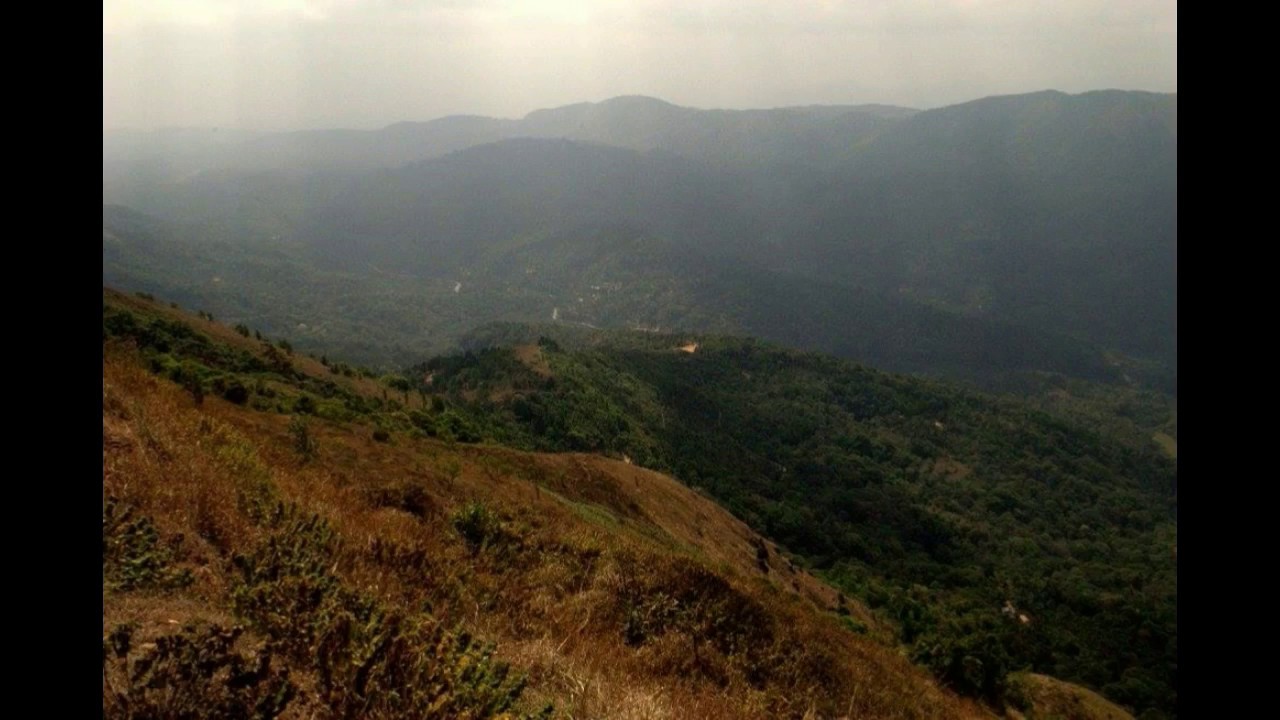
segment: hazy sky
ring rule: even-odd
[[[516,117],[534,109],[628,94],[652,95],[686,106],[735,108],[806,104],[879,102],[929,108],[988,95],[1054,88],[1070,92],[1107,88],[1177,91],[1177,0],[567,0],[104,0],[103,25],[103,127],[207,126],[257,128],[371,127],[461,113]]]

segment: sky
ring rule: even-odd
[[[374,128],[400,121],[469,113],[514,118],[536,109],[638,94],[700,108],[745,108],[816,104],[884,103],[927,109],[992,95],[1054,89],[1071,92],[1113,88],[1177,92],[1177,2],[1167,0],[363,0],[103,0],[103,128],[208,127],[269,130],[345,127]]]

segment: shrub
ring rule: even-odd
[[[136,625],[118,625],[103,640],[103,717],[108,718],[178,718],[194,720],[236,717],[269,720],[281,714],[295,695],[296,689],[289,680],[287,670],[275,667],[270,650],[262,649],[246,657],[234,650],[242,628],[225,629],[217,625],[199,626],[192,624],[184,627],[179,633],[162,636],[146,644],[135,644]]]
[[[370,489],[366,492],[370,503],[376,507],[382,507],[393,508],[407,512],[419,518],[424,518],[437,513],[437,507],[435,502],[422,486],[408,481],[404,481]]]
[[[485,548],[505,541],[509,536],[497,514],[480,502],[472,502],[455,512],[451,520],[453,526],[466,542],[473,552],[477,552]]]
[[[995,633],[985,632],[981,629],[948,625],[920,637],[914,645],[913,660],[926,666],[944,683],[960,694],[982,698],[996,707],[1004,705],[1007,677],[1010,670],[1010,660],[1002,641]]]
[[[288,428],[294,449],[304,461],[314,458],[318,450],[317,442],[310,432],[309,424],[305,418],[295,415],[290,421]]]
[[[400,717],[489,719],[501,716],[513,706],[524,688],[524,679],[511,677],[508,665],[493,660],[493,646],[477,642],[467,633],[451,633],[426,614],[402,614],[383,607],[376,599],[345,587],[334,571],[341,563],[341,548],[335,531],[319,517],[304,515],[292,508],[279,508],[270,520],[271,532],[251,553],[233,558],[241,577],[232,595],[235,610],[250,620],[298,662],[307,664],[317,674],[316,693],[334,717]]]
[[[248,402],[250,395],[249,389],[238,379],[233,378],[225,382],[224,387],[221,393],[223,398],[232,403],[238,405],[243,405]]]
[[[303,394],[294,401],[294,411],[301,414],[314,415],[317,410],[317,404],[314,398],[309,395]]]
[[[1034,707],[1034,690],[1026,675],[1022,673],[1013,673],[1008,676],[1007,681],[1005,698],[1010,706],[1024,713],[1030,713]]]
[[[792,677],[804,677],[806,682],[829,684],[836,682],[819,670],[787,671],[797,660],[787,657],[796,651],[794,644],[779,642],[780,631],[764,606],[697,562],[682,558],[669,562],[644,562],[631,555],[620,557],[611,615],[620,627],[622,638],[629,646],[651,646],[651,661],[660,663],[684,675],[697,675],[725,685],[736,676],[756,689]]]
[[[174,550],[181,542],[181,535],[168,544],[162,541],[152,521],[144,516],[135,516],[131,508],[114,498],[108,498],[103,506],[102,539],[104,586],[115,590],[156,589],[168,589],[186,587],[193,579],[189,571],[173,569]]]
[[[442,437],[451,438],[464,443],[476,443],[482,440],[481,436],[470,422],[454,411],[447,411],[440,414],[435,423],[437,431]]]

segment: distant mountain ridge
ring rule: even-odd
[[[128,130],[104,131],[104,161],[125,162],[138,156],[138,141],[151,135],[161,147],[142,154],[174,164],[175,172],[217,168],[242,171],[265,170],[287,166],[305,170],[368,169],[393,166],[432,158],[477,145],[519,137],[560,138],[645,150],[660,148],[710,157],[718,149],[702,145],[717,138],[750,159],[749,145],[767,145],[795,133],[818,135],[847,130],[868,131],[917,111],[886,105],[809,106],[754,110],[702,110],[674,105],[658,99],[641,96],[620,96],[596,103],[583,103],[533,111],[518,120],[471,115],[453,115],[427,121],[401,121],[376,130],[332,129],[258,133],[187,130],[163,130],[152,133]],[[185,145],[179,152],[170,145],[179,138]]]

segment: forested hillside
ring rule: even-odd
[[[488,440],[530,449],[600,452],[665,471],[709,492],[749,524],[801,556],[848,593],[865,600],[898,625],[913,655],[956,689],[993,699],[1004,696],[1006,672],[1026,668],[1083,683],[1132,708],[1176,709],[1177,631],[1177,468],[1156,437],[1176,438],[1176,409],[1168,399],[1153,393],[1106,394],[1116,405],[1104,407],[1088,386],[1047,378],[1032,400],[990,396],[748,340],[632,333],[600,339],[581,332],[563,347],[555,340],[434,359],[410,372],[420,391],[444,402],[426,430],[473,441]],[[518,327],[490,332],[489,336],[520,337]]]

